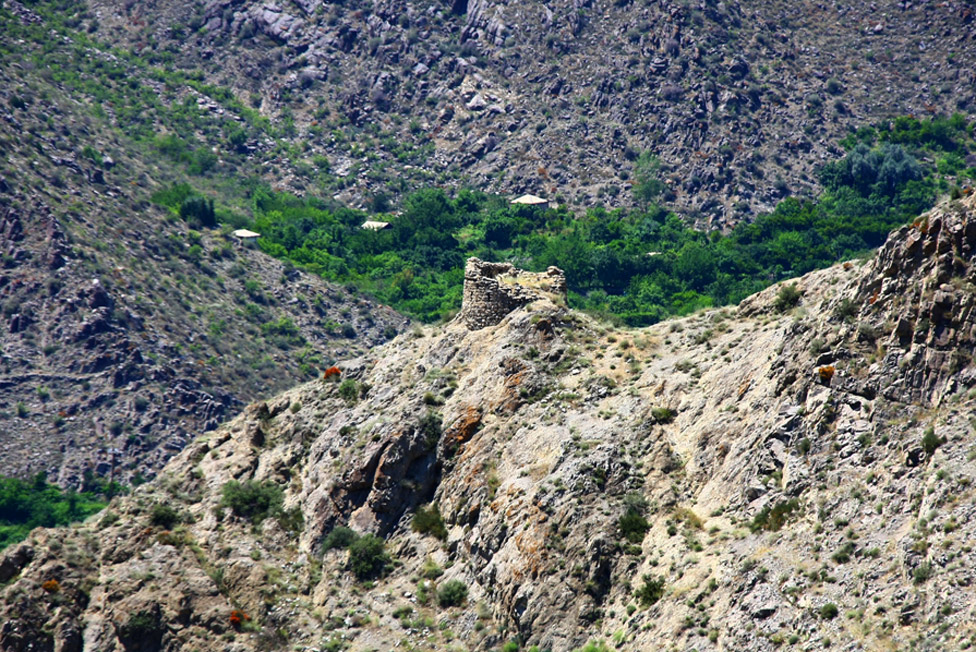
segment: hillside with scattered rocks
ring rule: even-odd
[[[838,265],[755,294],[735,309],[706,311],[639,330],[612,329],[566,308],[558,269],[535,275],[471,259],[466,272],[465,307],[445,326],[419,328],[338,366],[339,371],[249,406],[236,419],[195,439],[153,481],[86,522],[64,530],[39,530],[0,557],[0,647],[6,650],[250,650],[255,649],[456,650],[541,649],[564,652],[602,641],[620,650],[963,649],[974,643],[972,511],[976,443],[971,422],[976,378],[973,368],[976,197],[945,203],[894,233],[874,258]]]
[[[896,114],[972,113],[972,7],[965,2],[838,5],[625,2],[531,5],[494,2],[337,4],[226,2],[191,3],[5,2],[0,7],[4,37],[0,69],[0,218],[2,338],[0,457],[17,476],[43,472],[64,485],[76,486],[86,472],[131,481],[150,476],[200,429],[212,427],[244,403],[310,378],[331,362],[388,339],[407,323],[389,310],[240,246],[228,231],[251,217],[256,189],[267,188],[383,212],[412,190],[433,185],[479,188],[504,193],[536,192],[579,208],[630,203],[641,152],[661,156],[665,203],[696,224],[726,228],[791,193],[812,194],[816,167],[840,155],[836,140],[852,128]],[[157,199],[188,181],[188,191],[217,201],[222,228],[199,228]]]
[[[666,202],[696,224],[725,229],[770,208],[787,195],[811,196],[817,192],[816,169],[843,154],[837,143],[852,129],[903,115],[976,113],[974,7],[968,1],[908,2],[889,0],[867,3],[606,1],[512,2],[505,0],[385,0],[359,5],[302,0],[272,3],[244,0],[187,3],[92,0],[79,26],[167,68],[198,72],[206,82],[230,89],[239,99],[287,130],[286,141],[303,146],[302,153],[276,157],[275,183],[301,192],[324,191],[350,202],[376,206],[409,188],[432,183],[472,187],[513,195],[530,192],[579,206],[631,204],[638,155],[646,151],[661,158]],[[255,133],[246,146],[260,156],[274,148]],[[328,174],[321,174],[312,161],[328,159]],[[219,102],[190,95],[217,110]]]
[[[185,220],[149,202],[150,194],[164,185],[165,173],[98,117],[93,117],[65,92],[54,89],[32,98],[30,110],[16,110],[18,64],[5,59],[0,71],[0,91],[5,109],[0,112],[0,149],[4,160],[0,181],[0,452],[6,475],[26,476],[44,472],[52,482],[77,488],[86,474],[127,483],[151,476],[201,430],[212,428],[252,400],[271,395],[322,373],[335,359],[357,354],[391,338],[409,322],[392,310],[241,244],[228,227],[194,230]],[[80,142],[94,142],[115,154],[97,162],[80,154]]]

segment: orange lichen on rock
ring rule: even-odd
[[[447,429],[444,434],[444,444],[445,448],[452,451],[456,451],[460,446],[470,440],[477,431],[481,423],[482,418],[482,414],[480,409],[474,406],[468,406],[463,412]]]

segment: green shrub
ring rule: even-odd
[[[618,519],[618,525],[621,535],[629,542],[635,544],[641,544],[650,526],[648,522],[641,513],[633,509],[629,509]]]
[[[180,183],[154,193],[150,198],[152,202],[169,208],[178,211],[186,199],[196,194],[192,187],[185,183]]]
[[[385,540],[372,534],[366,534],[349,545],[349,568],[358,579],[363,580],[373,579],[385,575],[392,563],[391,559],[385,550]]]
[[[844,564],[850,561],[852,555],[855,553],[856,547],[853,542],[848,541],[841,546],[831,557],[834,562],[838,564]]]
[[[443,607],[459,606],[463,604],[467,597],[468,588],[461,580],[453,579],[445,582],[438,587],[437,592],[437,596],[438,604]]]
[[[427,579],[435,580],[444,574],[444,570],[432,559],[428,557],[425,561],[421,569],[421,576]]]
[[[798,305],[801,298],[802,294],[795,283],[781,285],[773,304],[775,309],[780,312],[784,312]]]
[[[184,199],[179,208],[179,216],[193,228],[198,228],[203,227],[212,228],[217,226],[214,209],[214,203],[212,199],[205,198],[197,195],[193,195]]]
[[[166,630],[159,613],[157,609],[152,611],[143,610],[132,614],[124,625],[120,629],[120,638],[126,649],[159,649],[162,637]]]
[[[662,407],[656,407],[651,409],[651,415],[655,422],[661,424],[666,424],[672,422],[676,415],[675,412],[668,408]]]
[[[799,509],[800,505],[799,500],[794,498],[786,501],[781,501],[772,507],[766,506],[757,514],[750,523],[749,527],[752,532],[757,532],[761,530],[766,530],[775,532],[780,530],[786,523],[791,515]]]
[[[344,526],[339,526],[332,529],[324,539],[322,545],[323,552],[334,549],[346,549],[359,538],[358,534],[353,530]]]
[[[835,618],[838,614],[839,611],[837,606],[833,603],[825,603],[819,611],[819,614],[822,619],[829,620]]]
[[[442,419],[440,415],[432,411],[428,411],[420,420],[418,424],[418,430],[423,434],[428,445],[432,446],[436,445],[440,438],[442,433]]]
[[[921,445],[926,454],[927,457],[931,457],[934,453],[945,441],[944,439],[937,436],[933,427],[929,427],[924,434],[921,441]]]
[[[150,513],[150,523],[155,526],[162,527],[166,529],[171,529],[182,520],[178,512],[171,506],[163,504],[155,504]]]
[[[244,483],[236,481],[230,481],[223,486],[221,506],[230,508],[235,515],[249,519],[256,525],[266,518],[272,516],[278,516],[281,512],[281,507],[283,500],[283,494],[281,488],[270,482],[258,482],[250,480]]]
[[[635,590],[635,596],[644,607],[648,607],[653,605],[663,597],[665,584],[663,578],[655,578],[649,575],[644,575],[642,579],[643,584]]]
[[[349,404],[353,404],[359,399],[360,391],[359,385],[354,379],[345,379],[340,384],[338,388],[338,395]]]
[[[441,540],[445,540],[448,534],[442,517],[436,503],[428,508],[418,508],[413,517],[411,523],[411,528],[416,532],[423,534],[429,534]]]
[[[929,579],[934,575],[934,569],[932,565],[926,562],[921,564],[914,569],[912,575],[914,583],[918,585],[923,583]]]
[[[844,298],[838,303],[833,312],[834,317],[846,321],[852,320],[857,314],[859,310],[858,306],[848,298]]]

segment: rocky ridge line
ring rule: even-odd
[[[0,595],[0,647],[25,651],[34,640],[77,650],[80,641],[103,650],[134,649],[126,634],[132,613],[150,614],[159,649],[250,650],[271,644],[318,648],[338,639],[354,649],[391,649],[400,644],[492,650],[516,634],[525,644],[566,652],[594,639],[617,637],[619,650],[678,648],[776,650],[788,639],[804,647],[906,647],[915,639],[942,650],[967,645],[973,631],[974,534],[962,525],[973,517],[972,365],[927,353],[947,342],[969,347],[968,277],[976,233],[976,199],[943,203],[913,226],[894,233],[874,261],[848,263],[797,278],[798,304],[789,308],[781,285],[755,295],[736,309],[709,311],[637,331],[613,330],[566,309],[544,294],[510,311],[495,325],[472,330],[461,318],[442,327],[417,330],[341,367],[347,389],[320,379],[248,408],[240,417],[191,443],[154,483],[110,505],[108,514],[61,533],[39,530],[0,559],[0,578],[11,580]],[[324,538],[339,525],[382,535],[397,565],[374,583],[359,583],[347,569],[346,552],[320,549]],[[284,510],[300,509],[304,520],[267,518],[258,528],[220,505],[222,487],[231,480],[268,482],[284,490]],[[417,507],[436,503],[447,531],[443,540],[410,528]],[[451,579],[467,585],[466,603],[440,608],[431,596]],[[177,506],[183,522],[170,531],[150,523],[154,503]],[[237,631],[229,619],[232,608],[248,612],[261,632]],[[647,519],[647,532],[621,529],[630,509]],[[897,319],[912,321],[915,335],[901,343]],[[63,597],[55,601],[41,585],[57,578]]]

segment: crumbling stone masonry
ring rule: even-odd
[[[468,259],[465,269],[462,309],[459,317],[469,329],[476,330],[497,324],[509,313],[520,307],[542,298],[565,302],[567,292],[565,273],[552,265],[543,273],[526,272],[506,263],[490,263],[474,257]]]

